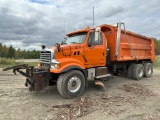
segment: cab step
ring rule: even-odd
[[[94,78],[98,79],[106,77],[114,78],[113,77],[111,74],[104,74],[106,75],[97,76]]]

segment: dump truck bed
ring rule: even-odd
[[[149,60],[153,61],[155,59],[154,46],[154,42],[152,38],[146,37],[129,31],[123,30],[125,29],[120,29],[119,42],[118,39],[118,27],[109,25],[102,25],[102,31],[104,27],[105,32],[104,32],[107,39],[107,47],[110,48],[110,60],[113,61],[123,61],[140,60]]]

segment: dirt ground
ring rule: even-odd
[[[98,86],[96,86],[92,83],[86,88],[82,96],[78,98],[72,99],[65,99],[57,92],[56,86],[50,87],[41,92],[37,93],[33,92],[29,92],[28,89],[24,86],[25,78],[19,74],[16,77],[11,71],[7,72],[3,72],[0,68],[0,119],[3,120],[68,120],[91,120],[89,119],[96,120],[141,120],[160,120],[160,70],[155,69],[153,75],[149,78],[145,78],[140,81],[131,80],[125,76],[117,76],[104,82],[106,86],[105,90]]]

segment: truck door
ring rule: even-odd
[[[85,64],[87,68],[87,66],[89,67],[100,66],[104,66],[106,61],[105,55],[106,57],[106,52],[105,48],[103,44],[102,34],[99,32],[90,32],[90,36],[88,40],[88,45],[85,49],[85,54],[86,60]]]

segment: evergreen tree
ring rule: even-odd
[[[157,40],[155,37],[154,39],[155,51],[156,55],[160,55],[160,40]]]
[[[15,49],[11,46],[13,45],[11,45],[8,50],[8,58],[15,58]]]
[[[3,47],[2,49],[2,43],[0,43],[0,57],[2,57],[2,51]]]

